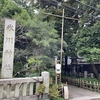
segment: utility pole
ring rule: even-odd
[[[61,48],[60,53],[60,63],[62,67],[62,62],[63,50],[63,40],[64,28],[64,19],[76,20],[80,20],[79,19],[71,17],[68,17],[64,16],[65,11],[63,7],[62,16],[54,14],[43,12],[41,13],[48,15],[60,18],[62,18],[62,25],[61,38],[61,46],[60,50]],[[61,73],[60,75],[60,84],[61,82]],[[56,77],[56,85],[57,83],[57,75]]]
[[[62,60],[63,48],[63,37],[64,25],[64,10],[63,8],[62,17],[62,26],[61,39],[61,49],[60,62],[62,66]]]
[[[63,32],[64,32],[64,8],[62,13],[62,32],[61,32],[61,49],[60,52],[61,54],[60,54],[60,64],[61,64],[61,67],[62,67],[62,55],[63,55]],[[60,82],[61,82],[61,74],[60,74]],[[62,68],[61,68],[62,69]]]

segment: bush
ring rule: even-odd
[[[42,94],[43,93],[45,89],[45,85],[44,84],[40,84],[37,90],[39,94]]]
[[[51,86],[50,89],[50,100],[58,100],[59,96],[59,92],[56,84],[55,84]]]

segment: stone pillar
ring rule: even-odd
[[[43,99],[43,100],[49,100],[49,72],[44,71],[44,72],[41,73],[43,78],[43,83],[45,86],[46,87],[44,92]],[[48,99],[46,99],[46,98],[47,98]]]
[[[44,93],[50,94],[49,93],[49,72],[45,71],[43,72],[42,73],[43,81],[43,85],[44,83],[46,87]]]
[[[13,74],[13,66],[14,52],[15,37],[15,20],[7,19],[5,19],[5,24],[4,39],[3,51],[2,64],[1,77],[4,78],[12,78]]]
[[[87,77],[88,72],[86,71],[84,71],[84,78],[88,78]]]
[[[94,78],[94,74],[92,72],[90,75],[91,78]]]

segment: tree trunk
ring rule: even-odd
[[[91,64],[93,71],[94,74],[97,79],[99,75],[95,65],[93,64]]]

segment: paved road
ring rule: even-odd
[[[100,94],[95,92],[90,91],[85,89],[79,88],[74,86],[68,85],[70,97],[70,100],[96,100],[100,100]],[[96,99],[94,99],[94,98],[95,98]]]

